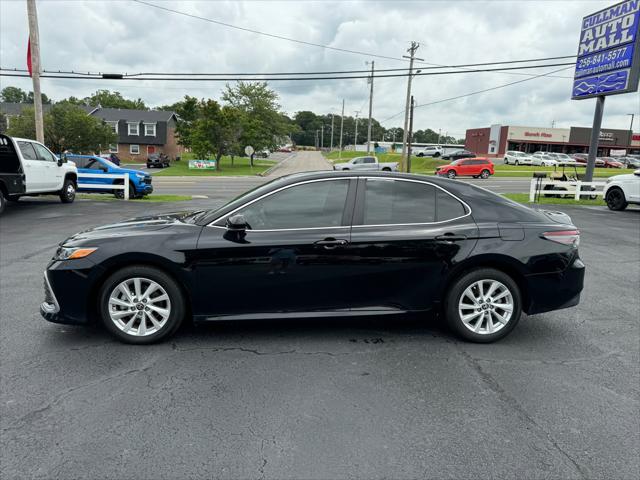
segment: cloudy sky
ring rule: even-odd
[[[576,53],[581,17],[614,3],[610,1],[348,1],[211,1],[145,0],[150,3],[238,26],[324,45],[398,58],[404,55],[412,39],[421,43],[417,56],[432,64],[461,64],[561,56]],[[111,72],[296,72],[364,69],[366,61],[375,60],[376,68],[397,68],[407,66],[402,60],[384,59],[308,46],[247,32],[164,11],[129,0],[86,1],[38,0],[42,63],[44,69]],[[438,129],[461,138],[465,129],[492,124],[565,127],[591,125],[595,100],[570,101],[572,69],[568,69],[546,78],[537,78],[501,89],[416,109],[415,127]],[[43,79],[42,90],[54,99],[85,96],[100,88],[118,89],[127,97],[141,97],[149,106],[171,103],[186,95],[219,98],[223,84],[214,82],[154,82],[93,80],[87,81]],[[368,87],[364,79],[334,81],[274,82],[270,85],[280,93],[282,109],[290,114],[300,110],[339,114],[343,97],[348,115],[359,109],[366,116]],[[416,77],[413,90],[418,105],[530,78],[526,74],[541,74],[561,67],[506,73],[469,73],[456,75]],[[6,68],[25,68],[27,29],[26,0],[0,0],[0,64]],[[386,127],[401,126],[407,78],[382,78],[375,81],[374,114]],[[637,115],[634,131],[640,129],[640,95],[636,93],[607,98],[603,127],[628,129],[631,112]],[[30,79],[0,77],[1,87],[14,85],[30,91]]]

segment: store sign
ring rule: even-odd
[[[629,130],[605,129],[601,129],[599,136],[599,145],[604,146],[612,146],[627,147],[629,144]],[[568,143],[580,145],[588,145],[590,140],[591,132],[591,128],[577,127],[572,127]]]
[[[563,128],[543,128],[521,127],[509,127],[508,136],[509,141],[542,142],[547,142],[556,143],[567,142],[571,130]]]
[[[571,99],[584,99],[596,96],[626,93],[637,91],[640,74],[640,0],[627,0],[583,18]]]

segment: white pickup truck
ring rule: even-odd
[[[398,162],[390,162],[380,163],[376,156],[364,156],[362,157],[356,157],[345,163],[337,163],[333,165],[334,170],[348,170],[371,171],[398,171]]]
[[[76,165],[72,162],[67,162],[63,155],[60,159],[41,143],[31,140],[0,135],[0,212],[4,211],[6,200],[17,201],[21,196],[48,195],[58,195],[63,203],[70,203],[74,201],[76,193],[78,175]]]

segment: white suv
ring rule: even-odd
[[[640,168],[632,174],[626,174],[609,177],[604,188],[604,198],[609,209],[614,210],[624,210],[628,204],[640,204]]]
[[[443,148],[439,146],[428,146],[426,147],[420,147],[412,149],[414,153],[417,157],[430,157],[437,158],[441,156],[443,152]]]

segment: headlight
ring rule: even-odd
[[[146,176],[146,174],[142,173],[136,173],[136,175],[135,173],[136,177],[141,178],[145,178]]]
[[[83,258],[88,256],[98,249],[94,247],[66,247],[62,246],[58,248],[54,257],[55,260],[61,260],[78,259]]]

